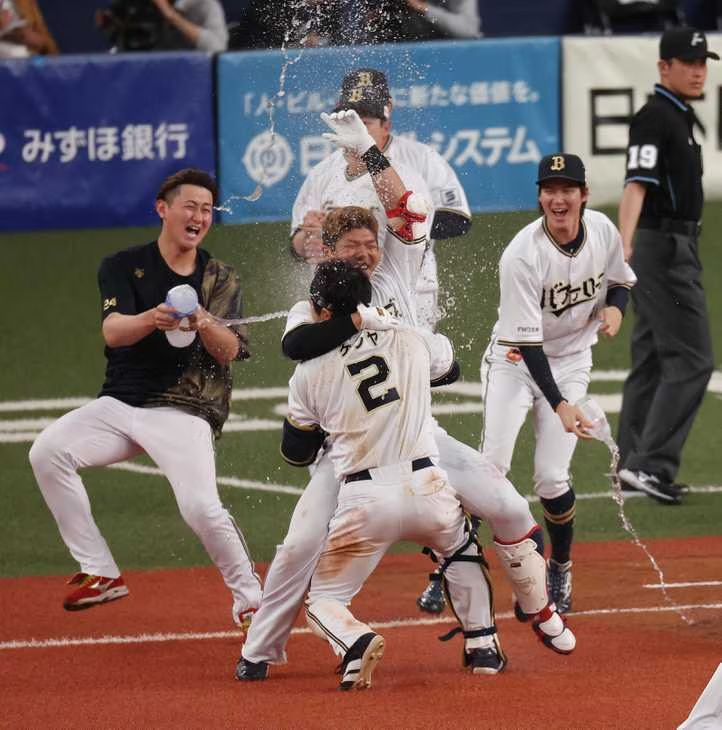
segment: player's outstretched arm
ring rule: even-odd
[[[409,240],[416,238],[411,228],[412,224],[417,222],[422,223],[426,220],[429,208],[423,198],[408,191],[404,183],[389,161],[378,148],[363,122],[353,109],[330,114],[322,113],[321,118],[332,131],[322,135],[341,147],[358,155],[369,171],[377,195],[389,219],[389,225]]]
[[[132,346],[157,329],[163,331],[171,331],[179,326],[179,318],[174,315],[175,310],[163,302],[156,307],[137,314],[124,314],[117,312],[110,313],[102,322],[102,333],[107,346],[112,348]]]

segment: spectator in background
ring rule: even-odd
[[[121,0],[115,0],[107,10],[99,11],[96,15],[96,25],[108,35],[114,50],[123,51],[194,49],[213,53],[224,52],[228,46],[228,33],[224,10],[219,0]]]
[[[35,0],[0,0],[0,57],[25,57],[33,55],[49,55],[58,53],[58,47],[51,35]]]
[[[481,37],[480,27],[481,21],[476,0],[360,0],[339,0],[344,29],[344,43],[370,43],[458,38],[472,39]]]
[[[339,0],[296,0],[292,2],[285,0],[251,0],[245,12],[232,29],[229,44],[230,50],[252,48],[309,47],[343,44],[340,34],[343,27],[339,13]]]

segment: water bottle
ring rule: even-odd
[[[180,319],[179,328],[165,332],[167,340],[173,347],[182,348],[191,345],[196,337],[197,331],[185,331],[181,328],[187,327],[189,323],[187,317],[193,314],[198,307],[199,303],[197,294],[194,288],[186,284],[173,287],[169,290],[166,297],[165,303],[177,310],[171,315]]]
[[[601,406],[589,395],[586,395],[574,404],[579,408],[587,421],[593,424],[585,430],[596,439],[604,443],[611,449],[616,447],[606,415]]]
[[[190,285],[184,284],[173,287],[169,290],[166,297],[165,303],[178,311],[172,315],[178,318],[182,318],[192,315],[198,307],[199,302],[196,290]]]

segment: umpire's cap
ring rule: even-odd
[[[720,56],[716,53],[708,50],[707,41],[704,32],[691,28],[672,28],[665,31],[662,36],[660,41],[659,58],[665,60],[676,58],[682,60],[693,60],[707,58],[719,60]]]
[[[586,185],[585,167],[580,157],[573,154],[559,152],[543,157],[539,163],[537,184],[540,184],[547,180],[556,179],[568,180],[583,186]]]
[[[360,116],[368,116],[384,120],[388,119],[390,111],[390,94],[387,79],[384,73],[376,69],[368,68],[361,68],[351,72],[344,77],[339,101],[334,110],[338,111],[354,109]]]

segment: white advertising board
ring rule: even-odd
[[[596,37],[567,37],[562,40],[563,137],[564,151],[580,155],[586,164],[590,190],[591,207],[618,202],[624,181],[629,119],[646,101],[659,79],[657,69],[659,36]],[[691,103],[707,132],[703,135],[697,128],[694,135],[703,147],[705,195],[707,199],[722,198],[722,61],[709,60],[705,98]],[[722,33],[707,34],[709,49],[722,54]]]

